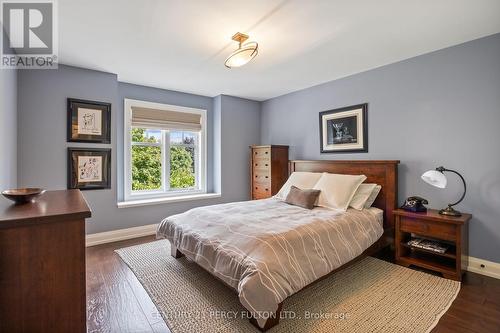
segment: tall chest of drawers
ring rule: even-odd
[[[250,169],[251,183],[251,198],[252,200],[268,198],[276,194],[288,178],[288,146],[278,145],[261,145],[257,146],[250,146],[251,157],[250,158],[251,165]]]

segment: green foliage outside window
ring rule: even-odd
[[[192,149],[186,147],[178,146],[172,146],[170,149],[170,188],[185,188],[194,187],[195,183],[194,169],[193,160],[193,153]]]
[[[132,145],[132,190],[154,190],[161,189],[161,171],[162,167],[161,160],[161,148],[158,146],[142,146]],[[182,146],[170,146],[170,189],[177,189],[195,187],[194,158],[194,148]],[[146,130],[141,128],[132,128],[132,141],[137,142],[158,143],[156,138],[146,136]],[[193,142],[183,142],[186,144]]]
[[[161,182],[161,148],[154,146],[132,146],[132,190],[153,190],[160,189],[162,185]],[[155,143],[156,139],[152,137],[149,138],[145,136],[145,130],[138,128],[132,128],[132,142],[144,142]]]

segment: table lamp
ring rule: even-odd
[[[454,203],[450,204],[445,208],[440,210],[439,214],[451,216],[457,216],[455,217],[462,216],[460,212],[453,209],[453,206],[457,205],[464,199],[466,192],[466,184],[464,179],[461,174],[454,170],[443,168],[445,167],[441,166],[433,170],[426,171],[421,177],[425,182],[436,187],[441,188],[446,188],[447,183],[447,179],[443,172],[451,172],[457,174],[461,179],[463,183],[464,188],[464,192],[458,201]]]

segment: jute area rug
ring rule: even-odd
[[[367,257],[359,262],[328,277],[285,300],[280,324],[268,332],[347,332],[351,333],[380,332],[389,333],[394,332],[417,333],[430,332],[452,303],[460,289],[460,283],[396,265],[371,257]],[[121,249],[116,251],[134,273],[150,296],[172,333],[251,332],[259,331],[249,323],[246,312],[239,302],[235,292],[194,263],[185,258],[175,259],[170,256],[170,246],[168,241],[162,240]]]

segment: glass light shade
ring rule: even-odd
[[[425,182],[436,187],[441,188],[445,188],[447,184],[447,179],[445,175],[441,172],[434,170],[429,170],[424,173],[421,177]]]
[[[229,55],[229,56],[225,61],[225,66],[229,68],[238,67],[243,66],[255,57],[258,53],[258,44],[255,42],[251,42],[244,44],[235,51]]]

